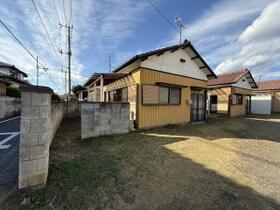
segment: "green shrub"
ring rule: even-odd
[[[18,86],[11,86],[7,87],[6,91],[6,95],[10,97],[14,97],[19,98],[21,97],[21,92]]]

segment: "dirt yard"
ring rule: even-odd
[[[110,137],[103,137],[82,141],[79,137],[79,119],[63,122],[62,127],[57,134],[51,149],[51,162],[48,183],[46,189],[30,194],[21,194],[15,193],[0,205],[0,209],[113,209],[146,209],[150,210],[157,209],[177,210],[190,209],[214,210],[241,209],[280,209],[280,114],[269,117],[254,116],[249,118],[238,118],[234,119],[218,118],[210,119],[208,123],[200,124],[168,126],[161,128],[137,132],[129,134]],[[24,197],[31,200],[28,206],[19,206]]]

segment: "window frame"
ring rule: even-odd
[[[181,105],[181,99],[182,89],[181,87],[177,87],[165,85],[159,85],[145,84],[141,84],[141,99],[142,97],[141,101],[143,106],[172,106],[176,106]],[[159,91],[160,86],[161,87],[164,88],[168,88],[168,103],[159,103],[159,97],[158,99],[158,103],[144,103],[144,94],[143,87],[146,85],[150,86],[154,86],[158,87],[158,91]],[[171,88],[175,88],[179,90],[179,103],[175,103],[171,104],[170,101],[170,90]],[[160,93],[158,92],[158,96]]]
[[[243,105],[243,95],[241,94],[233,94],[231,98],[231,105]],[[232,103],[234,102],[233,99],[234,96],[236,96],[236,103]],[[238,97],[241,97],[241,100],[238,100]]]

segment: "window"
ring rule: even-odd
[[[143,96],[142,101],[144,105],[163,105],[167,104],[174,105],[178,105],[180,104],[181,96],[181,89],[176,87],[170,87],[151,85],[143,85],[142,88],[142,93],[143,91],[142,98]]]
[[[243,103],[243,99],[242,95],[238,94],[234,94],[233,96],[232,94],[232,105],[241,105]]]
[[[122,103],[123,102],[127,102],[128,100],[128,88],[122,88],[121,91],[122,89],[121,98]]]
[[[143,104],[158,104],[159,100],[159,91],[158,86],[148,85],[144,85],[142,86],[143,88]]]
[[[179,88],[170,88],[170,104],[180,104],[180,92],[181,92]]]
[[[162,104],[168,104],[169,100],[169,88],[165,87],[159,87],[159,103]]]
[[[120,89],[114,90],[109,92],[109,101],[112,102],[127,102],[128,100],[128,89],[126,88],[122,88]]]

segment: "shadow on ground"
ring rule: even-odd
[[[260,139],[272,141],[280,143],[280,114],[276,114],[267,116],[253,115],[243,118],[230,118],[232,119],[217,117],[213,117],[209,118],[208,122],[197,126],[197,124],[191,125],[187,127],[185,125],[177,126],[175,130],[173,125],[171,125],[164,130],[162,128],[154,129],[153,128],[152,132],[157,132],[157,130],[162,133],[178,135],[190,135],[195,136],[209,140],[215,140],[223,138],[229,138],[256,139]]]
[[[187,209],[213,209],[217,210],[234,209],[280,209],[280,205],[276,201],[257,192],[252,188],[241,184],[214,171],[195,161],[171,149],[177,146],[183,151],[189,145],[185,143],[192,140],[184,135],[196,136],[211,140],[223,137],[226,133],[222,134],[216,133],[210,137],[206,135],[207,131],[199,131],[202,125],[181,126],[156,129],[143,132],[137,132],[126,135],[80,140],[79,119],[64,121],[55,138],[51,150],[51,163],[47,187],[43,190],[26,195],[31,197],[31,204],[25,207],[20,207],[19,202],[23,195],[15,194],[2,204],[2,209],[17,209],[21,208],[32,209],[160,209],[176,210]],[[219,120],[214,120],[208,125],[213,128],[220,124]],[[164,137],[148,135],[152,133],[169,134]],[[235,131],[232,131],[235,136]]]

